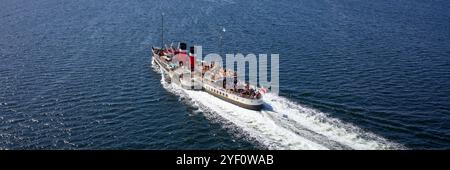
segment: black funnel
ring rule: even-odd
[[[181,43],[180,42],[179,47],[181,50],[186,50],[187,46],[186,43]]]
[[[195,50],[194,46],[191,46],[190,49],[190,53],[193,54],[194,54],[194,48]]]

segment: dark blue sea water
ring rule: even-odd
[[[257,1],[223,0],[158,1],[80,0],[76,1],[44,0],[0,0],[0,97],[0,149],[377,149],[450,149],[450,7],[450,1],[403,0],[309,0]],[[161,76],[151,65],[150,46],[160,44],[160,15],[165,12],[165,41],[185,41],[189,44],[203,45],[204,53],[218,52],[218,35],[222,27],[226,27],[223,42],[223,51],[230,53],[280,53],[280,94],[264,96],[267,103],[274,110],[254,112],[233,107],[203,93],[184,91],[161,82]]]

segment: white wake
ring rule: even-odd
[[[174,84],[168,84],[162,78],[161,81],[165,89],[183,98],[190,100],[190,103],[198,107],[201,111],[219,116],[237,127],[252,139],[255,139],[269,149],[317,149],[321,150],[336,149],[361,149],[365,150],[378,149],[400,149],[404,148],[403,146],[390,142],[383,138],[374,134],[363,130],[351,124],[343,122],[335,118],[330,117],[324,113],[291,101],[289,99],[268,93],[264,95],[265,108],[261,111],[256,111],[245,109],[222,100],[202,91],[198,91],[186,90]]]

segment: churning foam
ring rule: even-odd
[[[317,149],[321,150],[336,149],[402,149],[403,146],[391,142],[370,132],[366,132],[356,126],[343,122],[338,119],[329,117],[324,113],[291,101],[289,99],[268,93],[264,95],[263,99],[266,106],[262,111],[256,111],[245,109],[215,97],[203,91],[198,91],[186,90],[177,85],[166,83],[162,78],[161,81],[165,89],[183,98],[189,98],[193,104],[199,107],[202,111],[217,115],[231,123],[260,143],[270,149]]]

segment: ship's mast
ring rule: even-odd
[[[164,13],[161,13],[161,48],[164,48],[164,33],[163,35],[164,29]]]
[[[222,43],[223,33],[226,31],[224,27],[222,27],[222,29],[219,33],[219,55],[221,55],[222,51]]]

